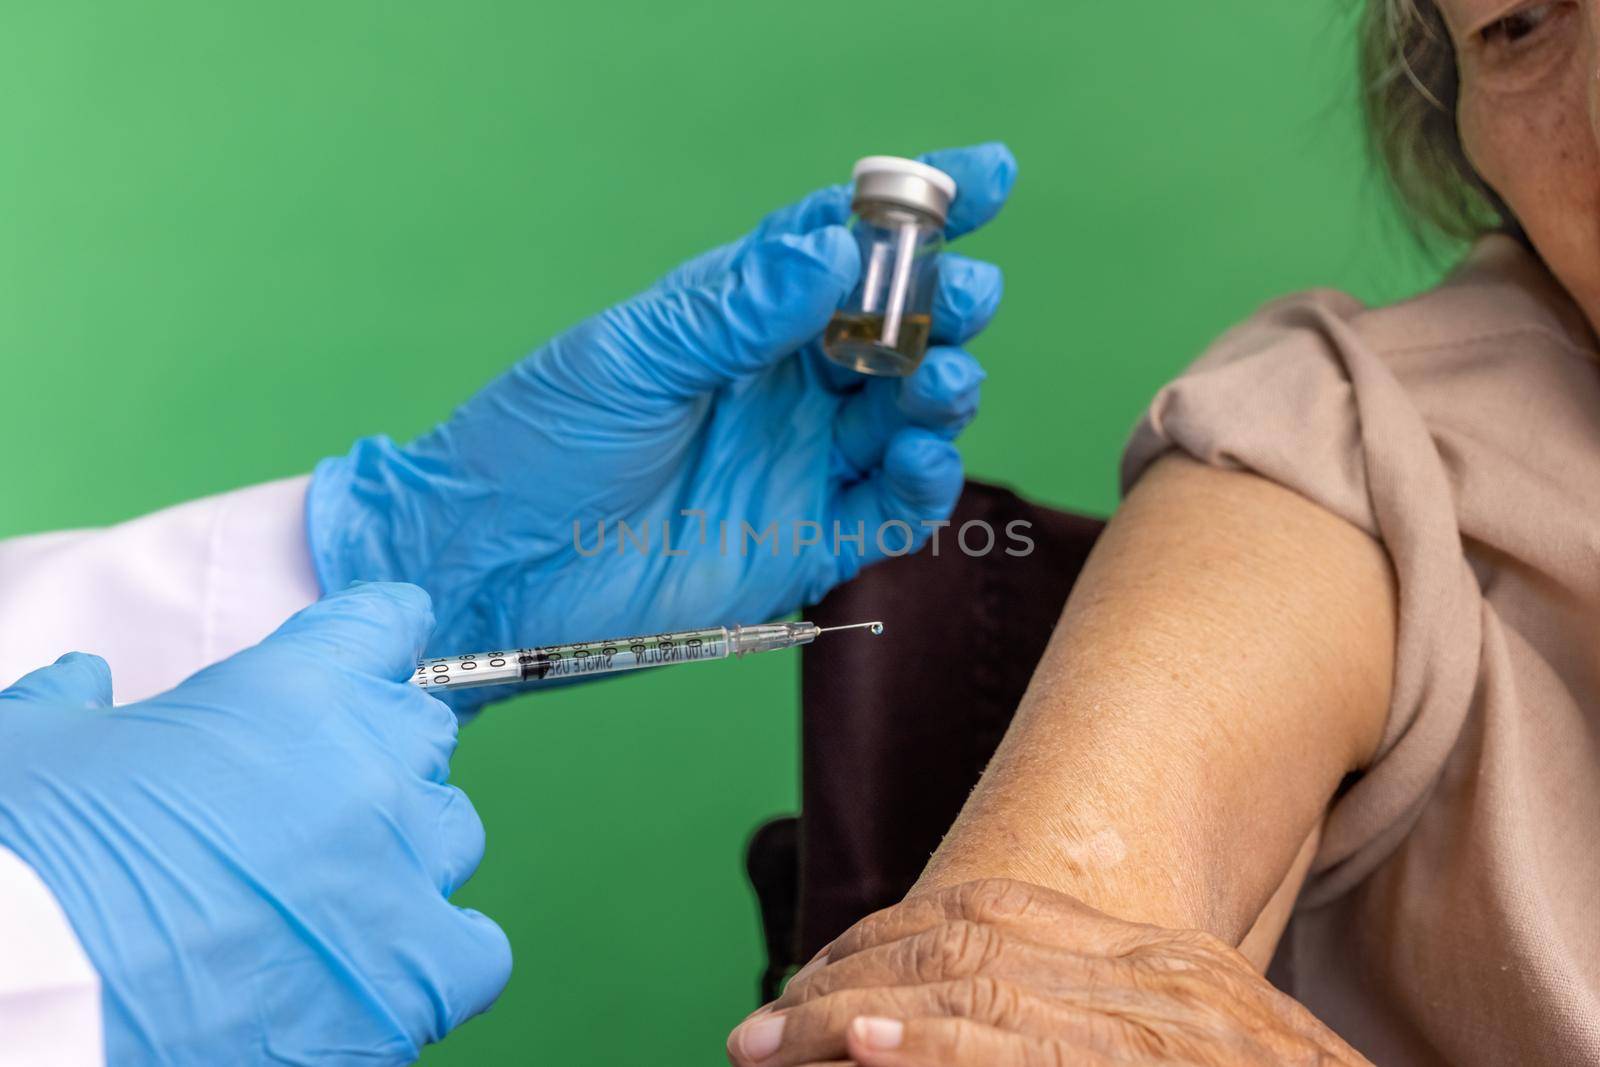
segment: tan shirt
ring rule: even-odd
[[[1399,576],[1400,617],[1394,696],[1379,758],[1334,804],[1313,873],[1280,950],[1292,961],[1292,993],[1378,1064],[1600,1064],[1600,361],[1584,318],[1534,258],[1509,238],[1491,237],[1446,284],[1410,302],[1373,311],[1341,293],[1315,292],[1277,302],[1228,335],[1155,400],[1124,456],[1124,485],[1131,485],[1162,452],[1176,448],[1215,466],[1247,469],[1295,490],[1382,540]]]

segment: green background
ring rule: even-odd
[[[999,321],[975,348],[990,370],[983,415],[963,443],[972,471],[1058,505],[1103,512],[1114,505],[1118,447],[1144,401],[1217,333],[1275,294],[1321,284],[1392,299],[1434,276],[1395,221],[1364,160],[1353,98],[1350,0],[1082,3],[1063,0],[754,3],[749,0],[451,3],[0,0],[0,353],[7,381],[1,535],[115,521],[196,496],[303,471],[364,433],[418,433],[523,351],[701,249],[735,236],[765,210],[846,175],[856,156],[1004,138],[1021,158],[1021,179],[1008,212],[963,248],[1005,266],[1009,293]],[[499,919],[514,941],[518,969],[499,1006],[423,1057],[426,1064],[716,1064],[725,1031],[750,1008],[761,955],[754,902],[741,877],[741,847],[754,824],[796,806],[796,661],[779,655],[697,674],[669,672],[499,708],[466,733],[455,767],[487,822],[491,854],[461,899]]]

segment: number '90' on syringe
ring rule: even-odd
[[[823,634],[851,630],[865,630],[874,636],[883,633],[883,624],[878,621],[825,628],[805,621],[699,629],[625,638],[471,654],[422,660],[412,678],[414,684],[429,689],[458,689],[567,680],[660,666],[716,660],[807,645]]]

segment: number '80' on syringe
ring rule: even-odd
[[[658,666],[716,660],[807,645],[824,633],[863,629],[876,636],[884,631],[881,621],[825,628],[803,621],[679,631],[625,638],[471,654],[422,660],[412,678],[414,684],[429,689],[455,689],[576,679]]]

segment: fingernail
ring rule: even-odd
[[[859,1017],[851,1022],[852,1033],[859,1042],[868,1049],[885,1051],[897,1049],[901,1046],[904,1034],[904,1023],[898,1020],[878,1017]]]
[[[731,1042],[737,1054],[748,1060],[757,1061],[767,1058],[777,1051],[781,1044],[786,1019],[782,1014],[751,1018],[736,1030]]]

